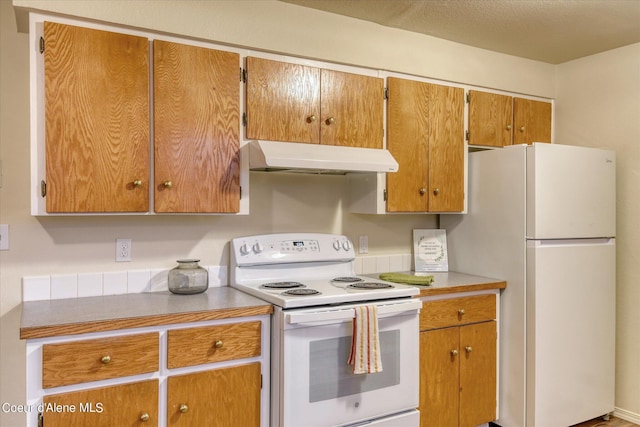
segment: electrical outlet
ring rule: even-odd
[[[368,236],[366,235],[362,235],[360,236],[359,237],[359,242],[358,253],[361,254],[367,254],[368,252]]]
[[[0,224],[0,250],[9,250],[9,225],[7,224]]]
[[[131,239],[122,239],[118,238],[116,241],[116,251],[115,258],[116,262],[127,262],[131,261],[132,241]]]

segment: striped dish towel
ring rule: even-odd
[[[348,364],[353,365],[353,373],[356,374],[382,372],[377,312],[377,308],[374,304],[373,305],[359,306],[354,308],[355,314],[353,321],[351,349],[348,361]]]

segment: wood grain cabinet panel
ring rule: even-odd
[[[388,78],[389,93],[387,121],[388,121],[387,147],[400,166],[398,172],[387,175],[387,212],[458,212],[464,210],[464,89],[398,78]]]
[[[167,366],[171,369],[181,367],[260,356],[261,352],[261,322],[257,321],[222,325],[173,330],[167,331],[168,355]]]
[[[485,294],[476,296],[427,301],[423,303],[420,325],[420,399],[421,427],[474,427],[496,419],[497,393],[497,333],[496,310],[496,294]]]
[[[52,213],[143,212],[149,209],[149,48],[147,38],[48,22],[44,22],[44,78],[46,177],[46,211]]]
[[[513,144],[531,144],[534,142],[551,142],[551,132],[552,110],[551,103],[521,98],[514,98],[514,129]]]
[[[253,57],[247,57],[246,112],[246,138],[252,139],[372,148],[383,148],[384,82],[381,78]]]
[[[194,426],[227,427],[231,426],[254,427],[260,427],[260,405],[261,371],[259,362],[243,365],[169,377],[167,381],[168,394],[167,413],[167,425],[171,427],[178,426]]]
[[[239,68],[239,54],[170,42],[154,40],[154,86],[155,212],[201,213],[234,213],[239,211],[240,190],[239,181],[239,99],[240,95]]]
[[[496,318],[496,296],[491,294],[475,296],[437,300],[423,302],[423,306],[420,315],[420,329],[422,330],[446,327],[491,320]]]
[[[73,392],[44,396],[43,402],[47,408],[62,408],[58,411],[51,409],[43,412],[43,425],[47,427],[84,427],[88,426],[103,427],[113,427],[117,426],[138,427],[158,426],[158,380],[149,380],[128,384],[104,387]]]
[[[470,90],[469,93],[469,133],[468,144],[475,145],[497,147],[504,147],[512,144],[513,124],[513,97],[509,96],[486,92]]]
[[[95,339],[53,344],[47,344],[43,345],[42,368],[42,388],[48,388],[147,373],[158,371],[159,367],[159,333],[148,333],[116,337]]]

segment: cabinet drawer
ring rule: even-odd
[[[157,371],[159,367],[159,335],[155,333],[148,333],[116,337],[87,340],[56,344],[43,345],[42,374],[43,389],[85,382],[108,379]]]
[[[168,354],[167,367],[171,369],[181,367],[259,356],[261,352],[261,321],[255,321],[206,327],[201,327],[173,330],[168,331]]]
[[[424,302],[422,308],[420,316],[420,330],[439,328],[491,320],[496,319],[496,295],[492,294],[478,296],[455,298]]]

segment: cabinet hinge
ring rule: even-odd
[[[39,51],[42,55],[44,53],[45,47],[45,42],[43,37],[40,37],[39,42]]]
[[[242,188],[243,187],[239,186],[239,199],[242,199]]]
[[[384,95],[383,95],[385,100],[388,100],[389,98],[389,90],[388,88],[384,88]]]
[[[263,387],[263,376],[261,373],[260,377],[261,381],[260,379],[260,389],[264,388]]]
[[[40,185],[41,197],[46,197],[46,182],[43,180],[42,179]]]
[[[43,413],[42,412],[38,412],[37,426],[39,427],[43,427],[44,425]]]
[[[466,130],[465,135],[465,140],[468,141],[469,141],[470,137],[470,134],[468,130]]]
[[[467,92],[466,97],[466,103],[470,103],[470,92]]]
[[[243,114],[242,119],[242,123],[243,127],[246,127],[247,125],[247,116],[246,112],[244,113]]]
[[[247,71],[241,67],[240,68],[240,81],[244,83],[246,83],[247,79]]]
[[[387,200],[387,190],[385,189],[383,189],[383,201],[386,202]]]

